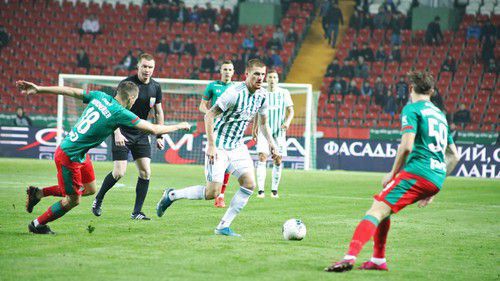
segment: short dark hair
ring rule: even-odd
[[[224,60],[221,64],[221,66],[225,64],[229,64],[233,65],[233,62],[230,60]]]
[[[430,90],[434,89],[435,84],[435,80],[431,73],[430,73],[426,71],[412,71],[408,73],[408,79],[410,83],[414,88],[415,92],[419,94],[430,95],[432,91]]]
[[[247,62],[246,67],[248,69],[255,67],[266,67],[265,63],[263,62],[259,59],[251,59]]]
[[[137,96],[139,92],[139,90],[138,86],[134,83],[130,81],[124,81],[119,84],[117,88],[116,95],[123,99],[126,99],[130,97],[131,96]]]

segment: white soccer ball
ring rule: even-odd
[[[306,227],[304,223],[299,219],[292,218],[292,219],[287,220],[283,225],[282,229],[282,233],[285,240],[301,240],[305,237],[306,233]]]

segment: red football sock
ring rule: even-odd
[[[53,186],[47,187],[46,187],[42,189],[43,197],[51,196],[62,197],[62,194],[58,185]]]
[[[382,220],[378,226],[376,231],[374,235],[374,250],[373,257],[376,258],[385,258],[385,249],[387,237],[390,227],[390,217],[385,218],[387,219]]]
[[[43,225],[47,223],[55,220],[59,218],[69,211],[69,208],[67,211],[62,205],[61,201],[58,201],[47,209],[48,210],[37,218],[38,222],[38,223]]]
[[[365,244],[371,239],[375,232],[377,228],[378,223],[379,223],[378,219],[370,215],[366,215],[363,219],[358,225],[355,231],[352,239],[350,243],[349,249],[347,255],[357,256],[362,249]]]
[[[229,181],[230,173],[225,173],[223,183],[220,194],[222,194],[222,196],[225,192],[228,181]]]

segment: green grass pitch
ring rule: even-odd
[[[134,203],[137,172],[133,162],[129,166],[127,175],[121,181],[124,187],[116,187],[109,192],[103,206],[103,216],[95,218],[90,211],[93,197],[85,197],[79,206],[60,219],[50,224],[57,236],[36,236],[28,233],[27,224],[58,199],[52,197],[44,198],[30,215],[25,210],[25,189],[27,185],[48,186],[56,183],[56,170],[52,161],[9,159],[0,159],[0,280],[446,280],[500,280],[500,250],[500,186],[498,180],[450,178],[432,205],[423,209],[411,206],[394,216],[388,239],[387,253],[389,272],[365,272],[357,271],[341,274],[323,272],[323,268],[343,256],[354,228],[372,202],[372,195],[380,191],[381,174],[372,173],[309,171],[284,171],[279,199],[252,197],[246,207],[233,223],[232,228],[243,235],[241,239],[215,236],[213,230],[225,210],[213,208],[213,201],[176,201],[161,219],[155,216],[155,207],[164,187],[181,187],[202,183],[204,179],[202,166],[153,165],[150,189],[144,208],[145,213],[153,217],[152,221],[132,221],[129,216]],[[309,232],[303,241],[283,241],[281,227],[284,221],[294,217],[303,219]],[[98,186],[112,167],[111,162],[94,163]],[[373,247],[369,242],[358,259],[358,265],[370,256]],[[232,177],[226,200],[230,200],[237,186],[236,181]],[[96,228],[92,233],[87,230],[89,226]],[[268,185],[271,176],[268,170]]]

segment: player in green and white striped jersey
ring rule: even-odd
[[[268,124],[271,130],[272,137],[276,140],[277,150],[282,157],[287,155],[286,140],[286,132],[290,125],[294,115],[293,103],[289,91],[278,86],[279,78],[277,71],[273,69],[269,71],[267,75],[268,86]],[[259,155],[259,159],[256,170],[258,190],[258,197],[262,198],[266,197],[264,191],[266,175],[266,164],[269,154],[268,145],[263,135],[259,133],[257,140],[257,151]],[[278,188],[281,177],[282,169],[281,158],[276,158],[273,162],[271,196],[278,199]]]
[[[199,106],[199,110],[205,114],[208,112],[211,107],[215,104],[217,100],[226,90],[229,87],[234,84],[231,80],[234,73],[234,66],[232,61],[228,60],[221,63],[220,69],[221,79],[210,83],[206,88]],[[226,171],[224,175],[223,184],[219,196],[215,199],[214,206],[220,208],[225,208],[224,195],[229,178],[231,172]]]
[[[232,199],[229,207],[215,230],[216,235],[241,236],[232,231],[229,227],[236,216],[245,206],[253,192],[255,185],[253,162],[247,148],[243,143],[244,133],[249,123],[258,112],[260,119],[260,129],[269,144],[269,150],[274,159],[282,157],[276,152],[274,141],[271,135],[267,120],[268,107],[267,96],[267,90],[261,88],[266,74],[266,65],[259,60],[253,59],[247,62],[245,82],[235,84],[228,88],[207,113],[204,118],[207,137],[207,143],[205,164],[206,186],[198,185],[177,190],[171,189],[166,189],[157,206],[157,214],[161,217],[169,206],[178,199],[209,200],[216,198],[221,190],[225,170],[229,169],[238,179],[240,187]],[[214,126],[214,120],[217,116],[218,118]]]

